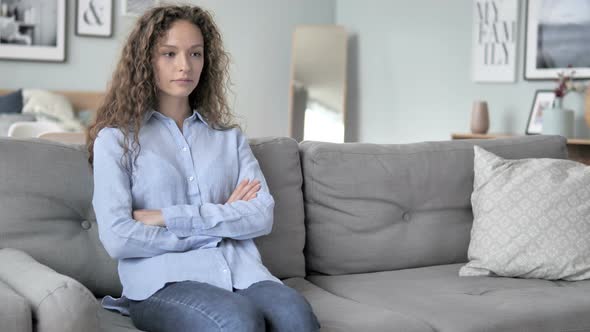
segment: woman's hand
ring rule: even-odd
[[[234,191],[231,195],[226,203],[234,202],[239,200],[243,200],[248,201],[256,197],[257,197],[257,192],[261,189],[261,185],[259,180],[254,180],[250,182],[249,179],[245,179],[241,182],[240,182]]]
[[[133,219],[144,224],[154,226],[165,226],[164,218],[161,210],[153,210],[142,209],[133,211]]]

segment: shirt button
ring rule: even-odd
[[[227,269],[223,269],[223,272],[226,273],[227,273],[228,270]]]
[[[193,175],[192,177],[191,175],[189,178],[188,176],[188,181],[193,181],[194,179]]]
[[[188,150],[185,146],[184,148],[183,146],[182,151],[186,152]]]

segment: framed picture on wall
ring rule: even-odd
[[[162,0],[122,0],[122,16],[140,16],[146,11],[151,8],[160,4]]]
[[[527,135],[538,134],[542,134],[543,117],[543,113],[547,108],[551,108],[556,97],[554,90],[537,90],[535,95],[529,116],[527,123],[526,133]]]
[[[518,36],[519,10],[519,2],[512,0],[473,0],[472,7],[473,24],[472,29],[472,81],[477,82],[514,82],[516,78],[516,56]]]
[[[113,0],[76,0],[76,18],[75,29],[76,35],[84,36],[105,37],[111,37],[113,29]]]
[[[590,0],[573,0],[553,1],[527,0],[526,21],[525,70],[524,76],[526,80],[545,79],[556,79],[558,73],[571,65],[576,72],[576,78],[590,79],[590,43],[588,37],[590,33]]]
[[[26,1],[12,0],[2,0],[0,4],[0,58],[6,59],[48,61],[54,61],[61,62],[65,61],[65,55],[66,37],[65,33],[66,19],[66,0],[32,0]]]

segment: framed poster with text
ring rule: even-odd
[[[518,20],[519,0],[473,0],[472,58],[472,79],[476,82],[514,82],[516,78],[516,59],[518,32]]]

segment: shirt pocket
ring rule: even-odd
[[[132,187],[134,194],[150,198],[148,197],[176,196],[177,193],[181,193],[186,191],[186,184],[180,180],[184,179],[178,165],[171,157],[164,154],[159,154],[149,151],[142,151],[132,169]]]
[[[217,154],[211,154],[204,160],[199,160],[196,166],[201,192],[206,191],[209,202],[217,204],[225,204],[236,187],[239,173],[237,158],[227,154],[215,153]]]

